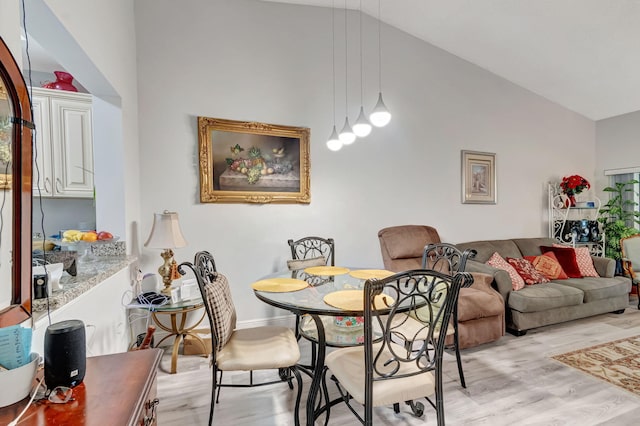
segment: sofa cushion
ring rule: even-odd
[[[510,293],[508,301],[508,306],[513,309],[523,313],[530,312],[538,312],[568,306],[579,305],[583,303],[584,293],[580,289],[554,282],[551,282],[543,284],[528,286],[519,291]],[[562,283],[566,282],[568,280],[563,280]]]
[[[612,278],[596,278],[592,277],[576,278],[572,278],[558,282],[558,284],[569,286],[578,289],[584,293],[584,302],[587,303],[619,296],[627,295],[631,289],[628,279],[617,276]]]
[[[549,282],[550,280],[537,270],[529,260],[522,258],[512,258],[508,257],[507,260],[516,270],[523,279],[526,285],[532,285]]]
[[[488,293],[487,292],[469,287],[460,290],[458,302],[458,321],[461,322],[500,315],[504,314],[505,307],[502,298]]]
[[[557,240],[549,238],[519,238],[513,240],[516,245],[521,253],[521,257],[528,256],[537,256],[543,253],[542,252],[539,246],[551,246]]]
[[[568,277],[562,268],[555,255],[553,252],[548,252],[537,256],[525,256],[525,259],[531,262],[535,269],[551,280],[559,279],[557,280],[567,279]]]
[[[578,266],[574,249],[567,247],[541,246],[540,248],[543,253],[550,251],[552,251],[556,256],[563,269],[569,278],[581,278],[582,275]]]
[[[490,259],[486,261],[486,264],[495,268],[501,269],[505,271],[509,274],[511,280],[512,286],[512,290],[516,291],[521,289],[526,285],[523,279],[512,265],[500,256],[500,253],[494,252]]]
[[[480,241],[468,242],[456,244],[457,248],[462,251],[466,249],[473,249],[477,251],[477,253],[474,259],[479,262],[484,263],[489,260],[493,253],[498,252],[503,258],[510,257],[523,257],[516,244],[511,240],[487,240],[485,241]]]

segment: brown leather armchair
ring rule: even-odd
[[[473,274],[475,279],[471,287],[461,289],[458,301],[458,322],[459,344],[461,350],[497,340],[505,334],[505,305],[501,295],[491,287],[491,278],[484,279],[483,274]],[[417,269],[421,267],[424,249],[427,244],[441,242],[438,232],[435,228],[424,225],[402,225],[382,229],[378,233],[384,265],[386,269],[396,272],[412,269]]]

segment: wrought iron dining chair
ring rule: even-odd
[[[323,265],[335,266],[335,243],[332,237],[327,239],[321,237],[309,236],[297,240],[289,239],[288,241],[291,251],[292,260],[307,260],[307,261],[320,259],[324,260]],[[303,267],[314,266],[320,266],[318,265],[308,265]],[[298,270],[303,268],[297,267]]]
[[[636,286],[636,293],[638,296],[638,309],[640,309],[640,234],[636,234],[629,237],[623,238],[620,241],[622,261],[622,265],[625,275],[632,279],[632,284]]]
[[[304,273],[305,268],[316,266],[335,266],[335,243],[333,238],[325,238],[313,236],[309,236],[296,240],[290,239],[287,241],[291,251],[291,259],[287,261],[288,269],[292,271],[292,277],[302,279],[308,282],[311,286],[321,285],[333,280],[333,276],[329,278],[316,276],[310,276]],[[304,327],[304,323],[300,315],[296,315],[295,332],[297,340],[300,338],[300,327]],[[316,345],[312,341],[311,367],[314,367],[314,362],[316,354]]]
[[[335,350],[327,355],[322,380],[325,404],[320,410],[326,412],[326,423],[328,423],[332,406],[343,401],[363,425],[373,425],[373,407],[398,404],[404,402],[411,406],[414,415],[421,416],[424,408],[422,404],[412,402],[425,396],[436,412],[438,425],[445,425],[442,374],[442,360],[447,328],[439,325],[448,324],[457,300],[460,288],[473,282],[471,275],[464,272],[452,275],[431,270],[420,269],[401,272],[380,280],[372,279],[366,281],[364,289],[364,345]],[[407,346],[417,341],[412,327],[409,335],[404,324],[410,318],[420,325],[420,347],[407,350]],[[330,371],[330,379],[336,384],[341,397],[333,401],[328,401],[327,377]],[[354,405],[354,401],[364,406],[364,416]]]
[[[225,387],[249,387],[265,385],[286,381],[293,390],[292,373],[296,380],[298,389],[295,406],[295,425],[299,425],[298,411],[302,392],[302,380],[296,365],[301,357],[296,338],[291,329],[285,327],[265,326],[241,329],[236,329],[236,313],[227,279],[224,275],[217,272],[213,256],[208,251],[201,251],[195,254],[194,263],[184,262],[179,265],[178,270],[182,275],[186,274],[185,266],[191,269],[195,276],[203,299],[211,330],[212,342],[211,364],[212,370],[212,390],[208,425],[212,424],[215,405],[219,402],[220,388]],[[249,384],[222,383],[223,371],[249,371],[250,377]],[[278,370],[280,379],[259,383],[253,383],[253,370]]]
[[[453,245],[446,243],[433,243],[425,246],[422,261],[422,268],[435,270],[452,275],[459,272],[464,272],[467,260],[475,258],[477,251],[470,249],[466,249],[463,253]],[[448,327],[447,336],[453,335],[453,348],[455,353],[458,371],[462,387],[466,389],[466,384],[464,376],[459,346],[458,315],[458,303],[456,303],[453,310],[451,323]],[[464,286],[465,288],[473,285],[473,276],[471,282]]]

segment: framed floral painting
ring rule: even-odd
[[[496,171],[496,157],[495,153],[480,152],[461,150],[461,162],[462,199],[462,203],[475,204],[496,204],[497,196]]]
[[[200,202],[208,203],[310,203],[310,175],[309,144],[310,132],[308,128],[203,117],[198,117],[199,145]]]

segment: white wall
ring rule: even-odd
[[[640,111],[639,111],[596,122],[596,169],[598,172],[598,188],[603,188],[611,184],[604,175],[604,170],[613,169],[640,167]],[[603,201],[608,201],[608,195],[603,195]]]
[[[240,321],[283,314],[256,300],[249,288],[251,282],[272,271],[284,268],[289,255],[286,239],[317,235],[336,238],[338,264],[382,267],[376,231],[387,226],[412,223],[436,226],[445,241],[456,242],[487,238],[538,236],[546,234],[546,183],[575,172],[591,179],[595,169],[595,123],[391,27],[383,26],[383,89],[385,100],[394,117],[389,126],[335,154],[324,147],[333,123],[331,17],[329,9],[241,0],[203,0],[184,2],[161,0],[135,1],[138,63],[142,239],[150,232],[152,213],[167,209],[178,211],[188,247],[176,250],[177,260],[191,260],[195,251],[209,249],[215,256],[219,270],[229,276]],[[311,127],[311,205],[199,204],[197,116],[202,116]],[[460,151],[464,149],[497,153],[498,205],[466,205],[460,203]],[[372,108],[377,94],[376,22],[365,16],[365,108]],[[353,122],[359,106],[359,75],[355,37],[349,51],[355,56],[349,70],[349,113]],[[338,100],[336,121],[340,127],[344,119],[344,53],[339,36],[336,54]],[[145,272],[154,271],[161,262],[158,250],[143,250]]]

